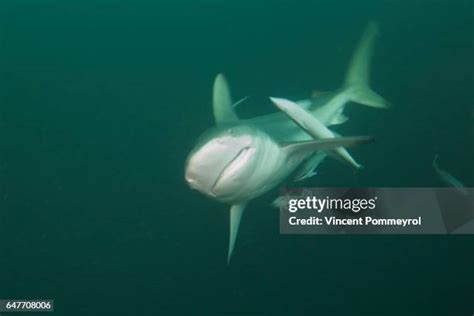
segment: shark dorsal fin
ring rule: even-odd
[[[218,74],[215,79],[213,89],[213,111],[216,125],[228,123],[232,123],[238,121],[238,118],[234,110],[232,100],[228,83],[223,74]]]
[[[242,216],[246,206],[246,204],[236,204],[231,206],[230,213],[230,226],[229,243],[228,252],[227,263],[229,263],[232,255],[235,243],[237,237],[240,224]]]

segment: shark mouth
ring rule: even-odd
[[[220,187],[227,178],[231,176],[236,174],[242,166],[244,166],[251,156],[252,151],[249,149],[253,148],[249,146],[241,149],[237,154],[222,170],[211,188],[211,192],[216,196],[216,189]]]

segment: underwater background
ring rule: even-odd
[[[307,98],[313,90],[327,91],[339,88],[352,53],[368,21],[375,20],[380,28],[372,66],[372,87],[394,105],[387,112],[350,103],[346,110],[351,121],[337,129],[342,135],[372,135],[377,143],[350,150],[366,169],[357,173],[339,162],[328,158],[319,168],[317,177],[287,186],[419,187],[443,185],[432,168],[433,156],[439,154],[439,164],[472,188],[474,184],[473,0],[274,1],[33,1],[1,0],[0,13],[0,299],[54,298],[56,315],[472,315],[474,311],[474,237],[454,235],[424,236],[279,235],[279,211],[269,205],[278,194],[276,190],[252,202],[244,216],[232,261],[226,266],[229,208],[187,188],[183,175],[185,159],[201,132],[212,126],[211,91],[214,75],[223,71],[229,80],[234,99],[252,96],[237,109],[242,118],[276,111],[266,97]]]

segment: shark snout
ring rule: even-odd
[[[185,178],[185,179],[187,183],[190,187],[190,188],[195,189],[196,181],[195,179],[186,173]]]
[[[234,178],[245,166],[246,161],[249,159],[249,151],[253,153],[250,149],[252,142],[252,138],[249,134],[235,135],[235,132],[225,129],[219,134],[203,143],[197,145],[187,158],[185,168],[185,180],[191,188],[211,197],[215,198],[228,193],[227,186],[234,180],[228,178]]]
[[[202,166],[190,163],[186,165],[185,174],[185,180],[191,189],[199,191],[209,196],[213,197],[215,196],[212,190],[213,185],[215,182],[215,178],[219,177],[215,173],[211,172]]]

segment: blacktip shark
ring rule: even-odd
[[[369,88],[369,80],[370,60],[377,31],[375,24],[371,23],[365,32],[353,56],[346,78],[344,86],[336,92],[317,98],[295,102],[280,98],[269,98],[280,111],[276,113],[248,119],[238,119],[227,82],[222,74],[217,75],[213,88],[213,110],[216,126],[206,131],[200,138],[186,160],[185,169],[185,178],[190,187],[213,199],[230,205],[230,232],[227,261],[231,259],[243,212],[248,202],[276,187],[290,177],[296,181],[313,176],[315,167],[329,154],[357,168],[361,167],[350,155],[345,148],[372,142],[372,137],[339,137],[327,127],[348,121],[343,112],[345,105],[350,101],[377,108],[387,108],[389,103]]]

